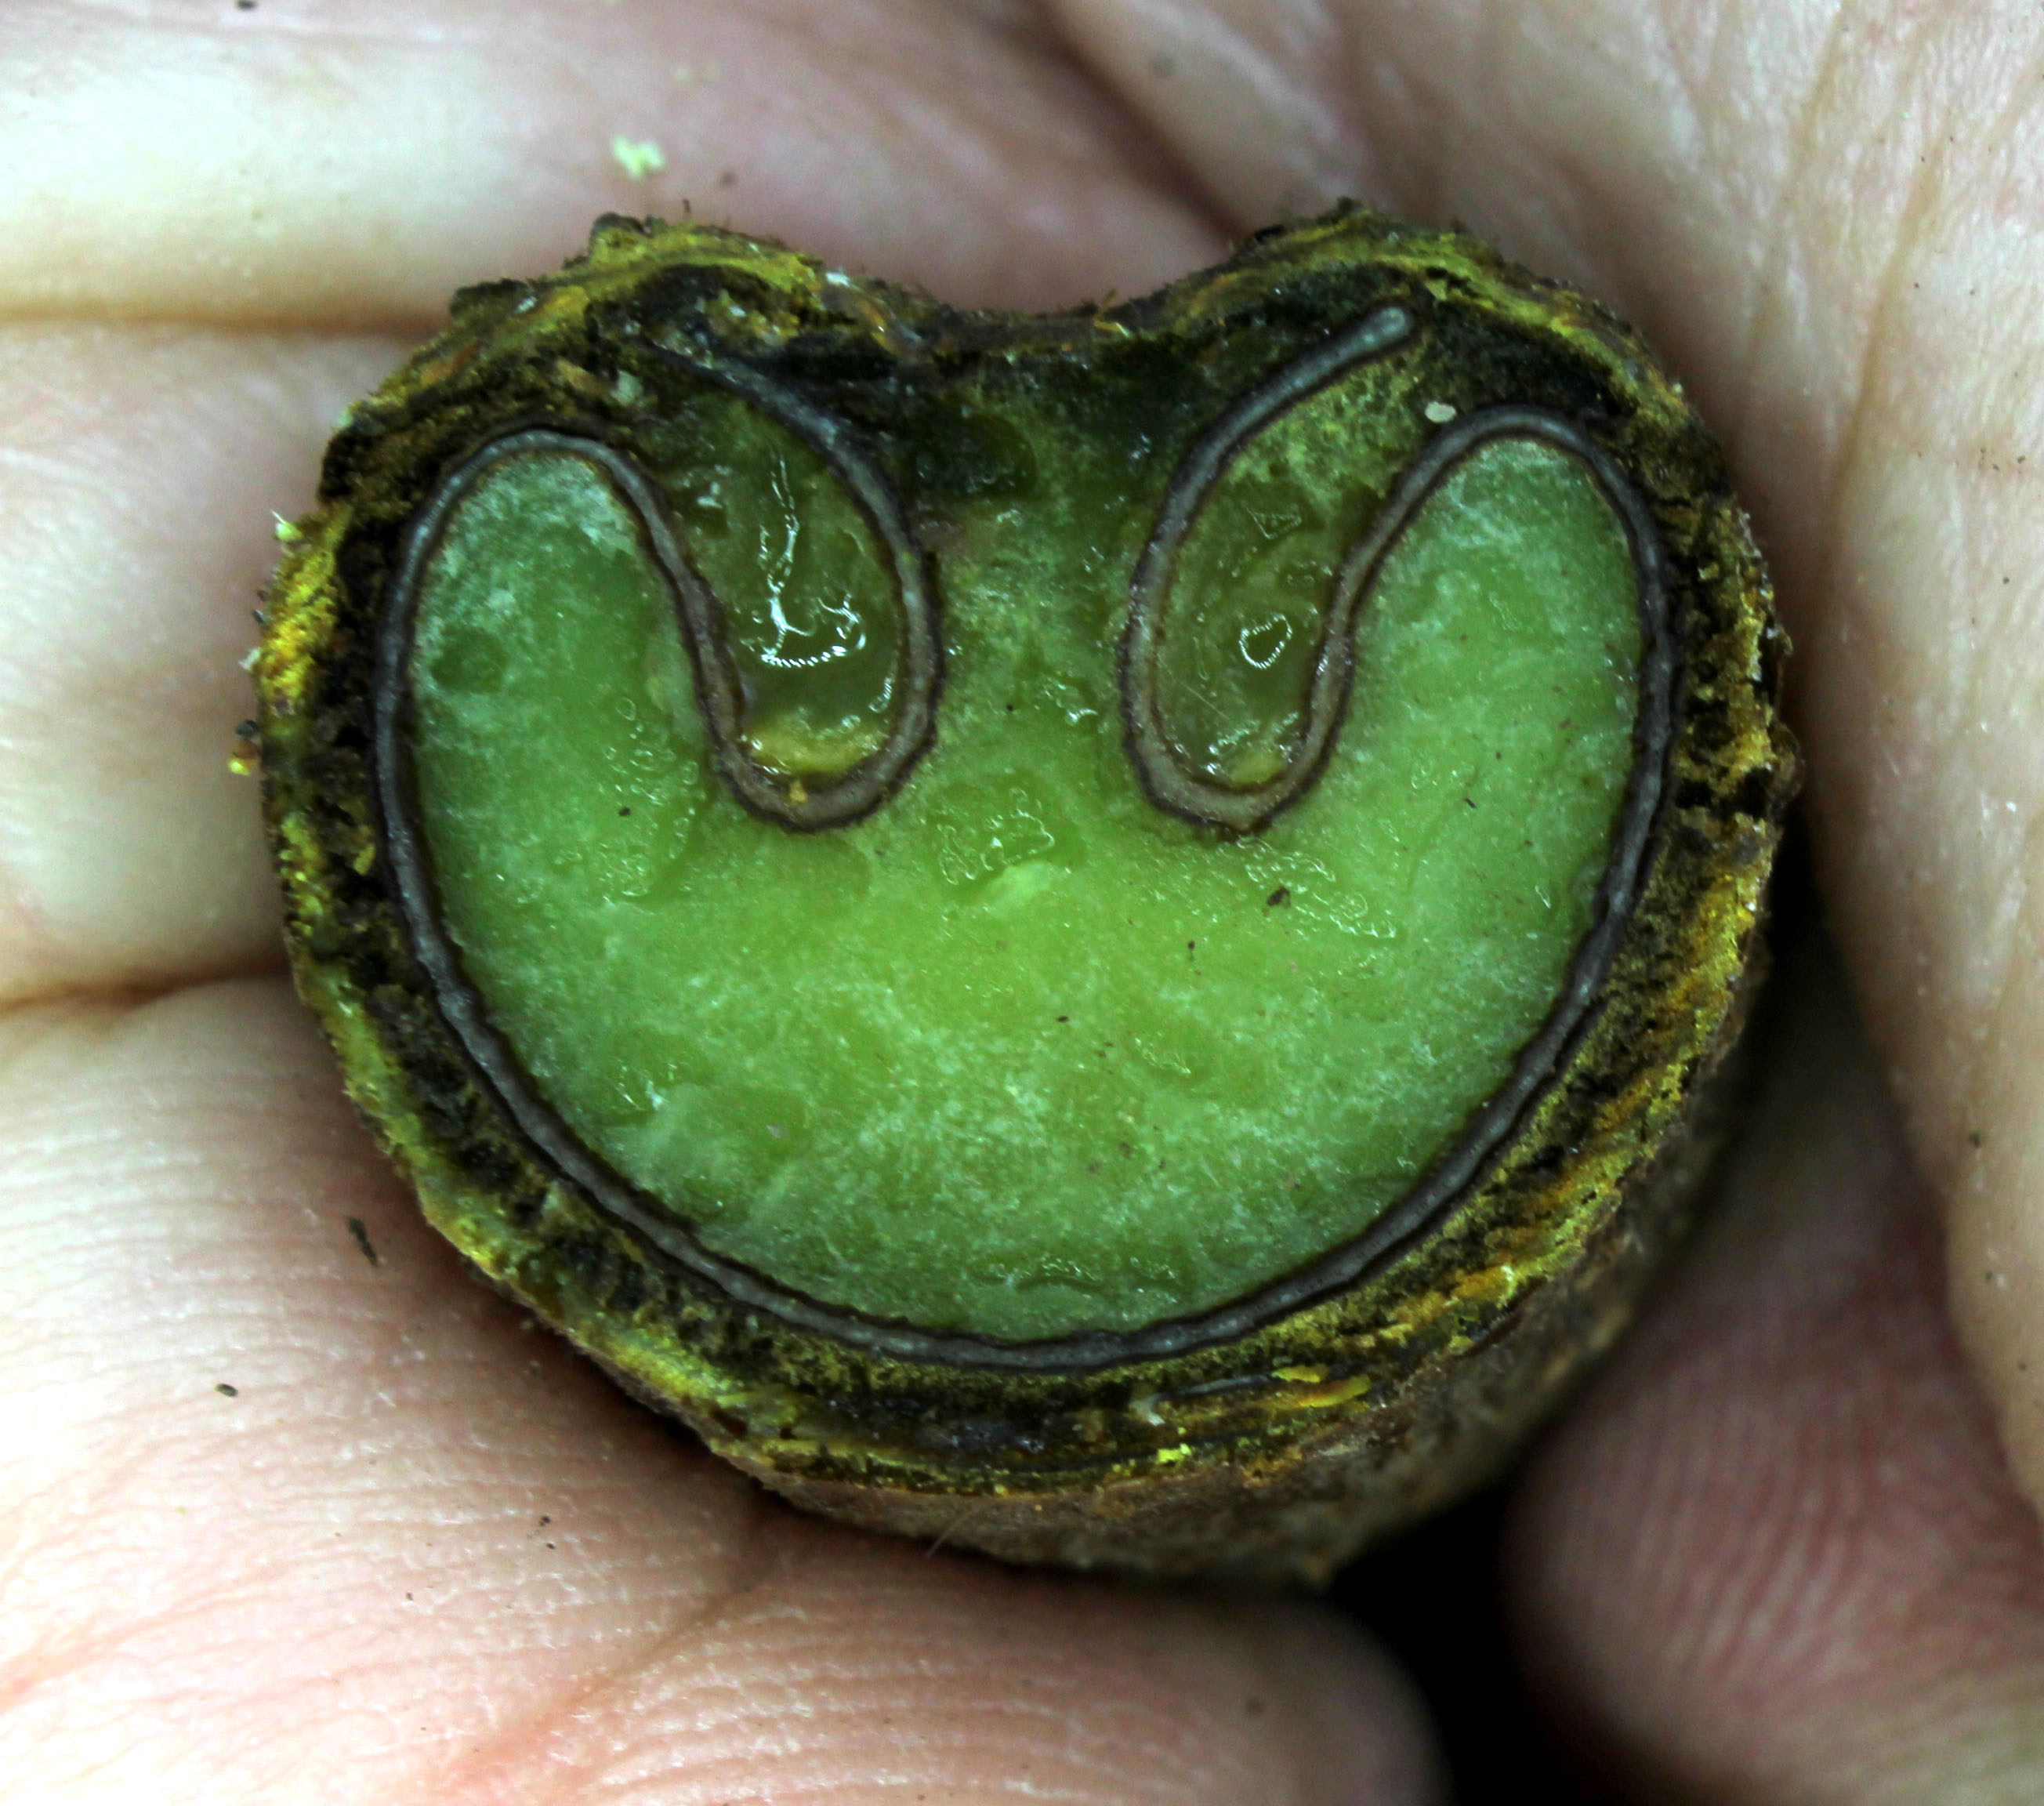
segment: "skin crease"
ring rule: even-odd
[[[1512,1509],[1506,1557],[1529,1674],[1560,1720],[1641,1799],[1886,1803],[2033,1801],[2044,1769],[2044,1574],[2035,1518],[1998,1461],[1992,1423],[1942,1312],[1934,1222],[1827,948],[1814,932],[1786,956],[1788,972],[1755,1030],[1770,1066],[1750,1135],[1726,1172],[1719,1209],[1619,1362],[1598,1380],[1525,1472]]]
[[[1659,343],[1728,441],[1781,581],[1824,898],[1947,1234],[1955,1313],[1980,1389],[1943,1320],[1931,1208],[1821,947],[1792,947],[1759,1051],[1777,1075],[1727,1189],[1727,1213],[1523,1481],[1508,1554],[1524,1658],[1556,1718],[1623,1797],[1734,1801],[2027,1800],[2044,1790],[2044,1555],[1990,1429],[2043,1491],[2044,1223],[2027,847],[2039,797],[2026,436],[2034,409],[2039,25],[2012,5],[1285,4],[450,4],[14,0],[0,21],[0,1793],[40,1801],[1408,1801],[1439,1796],[1424,1724],[1397,1674],[1338,1620],[1302,1604],[1120,1589],[858,1539],[765,1503],[465,1278],[368,1148],[282,979],[252,789],[225,776],[269,513],[302,509],[332,413],[433,323],[456,282],[552,264],[603,209],[703,212],[964,301],[1033,305],[1150,283],[1220,255],[1230,232],[1343,193],[1475,230],[1609,298]],[[666,167],[634,183],[611,155],[613,138],[657,142]]]

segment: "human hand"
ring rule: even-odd
[[[2023,989],[2024,835],[2044,784],[2021,739],[2034,674],[2021,435],[2033,411],[2037,27],[2013,9],[1422,5],[866,0],[551,6],[198,0],[132,10],[16,0],[0,30],[5,83],[0,505],[11,655],[0,686],[0,1173],[5,1173],[6,1692],[0,1772],[27,1800],[819,1800],[1400,1801],[1427,1797],[1436,1771],[1411,1690],[1335,1613],[1306,1605],[1016,1574],[799,1520],[667,1431],[463,1275],[367,1146],[283,977],[252,786],[226,773],[270,515],[302,509],[332,415],[436,324],[458,283],[556,263],[601,210],[708,213],[962,302],[1046,305],[1211,263],[1234,232],[1344,194],[1474,230],[1608,298],[1660,344],[1727,440],[1774,560],[1792,631],[1824,893],[1947,1211],[1961,1317],[2019,1470],[2044,1493],[2044,1421],[2034,1401],[2044,1229],[2021,1212],[2044,1124],[2023,1059],[2044,1002]],[[1809,942],[1788,951],[1768,1093],[1715,1223],[1657,1309],[1521,1480],[1506,1557],[1525,1653],[1558,1721],[1642,1796],[1759,1800],[2031,1798],[2044,1761],[2044,1558],[1938,1306],[1935,1239],[1850,1016]]]

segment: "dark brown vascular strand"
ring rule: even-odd
[[[1543,409],[1500,405],[1466,417],[1440,433],[1404,472],[1366,536],[1346,554],[1331,589],[1300,732],[1278,775],[1256,786],[1229,786],[1201,775],[1183,755],[1165,723],[1160,665],[1170,621],[1178,559],[1208,498],[1238,454],[1278,415],[1359,364],[1396,348],[1412,334],[1413,321],[1402,309],[1385,309],[1277,373],[1229,410],[1192,447],[1178,467],[1134,577],[1121,655],[1122,704],[1128,750],[1147,793],[1161,808],[1201,825],[1243,833],[1262,828],[1313,787],[1336,744],[1354,686],[1355,628],[1384,563],[1424,504],[1461,461],[1485,445],[1510,438],[1542,440],[1581,462],[1623,522],[1639,583],[1643,646],[1642,709],[1635,736],[1642,766],[1658,770],[1669,739],[1673,651],[1668,631],[1666,567],[1650,512],[1615,463],[1574,423]],[[1636,775],[1632,803],[1646,801],[1635,832],[1622,832],[1616,865],[1638,858],[1658,792],[1658,778],[1643,792]]]
[[[881,746],[838,777],[794,778],[770,770],[749,754],[743,734],[747,698],[727,647],[723,612],[714,591],[686,559],[656,490],[629,458],[596,438],[551,428],[527,428],[490,443],[451,474],[421,514],[408,542],[402,574],[378,641],[376,737],[386,816],[395,822],[409,817],[409,784],[405,771],[409,655],[419,593],[454,508],[487,472],[509,457],[548,452],[578,457],[597,469],[632,513],[644,544],[672,593],[694,671],[697,700],[719,774],[747,809],[786,828],[805,832],[849,824],[873,813],[901,783],[934,736],[943,659],[934,594],[926,559],[887,482],[852,444],[845,428],[790,391],[744,367],[711,366],[690,359],[687,367],[735,391],[800,434],[816,450],[861,509],[887,554],[901,617],[901,645],[891,728]]]
[[[791,828],[806,831],[846,825],[872,813],[901,782],[933,738],[942,678],[942,647],[935,590],[928,562],[891,488],[841,422],[793,390],[742,363],[691,347],[653,344],[655,354],[736,394],[799,435],[817,452],[861,509],[888,556],[901,611],[901,646],[892,726],[882,746],[846,772],[828,781],[793,779],[770,772],[747,751],[743,733],[745,700],[740,677],[727,651],[717,601],[708,585],[678,556],[666,565],[675,586],[697,675],[698,695],[720,774],[740,801],[755,813]]]
[[[700,698],[726,781],[749,809],[790,827],[813,828],[857,819],[878,805],[930,734],[928,690],[917,741],[902,730],[843,782],[797,803],[743,753],[736,680],[722,651],[715,597],[680,552],[654,489],[628,459],[601,443],[547,429],[525,430],[493,443],[452,474],[421,517],[380,638],[375,737],[380,792],[413,953],[432,978],[444,1016],[536,1155],[655,1245],[743,1304],[851,1344],[902,1358],[997,1370],[1080,1372],[1178,1354],[1224,1343],[1352,1282],[1426,1230],[1474,1185],[1558,1069],[1597,1001],[1636,898],[1664,785],[1675,677],[1664,558],[1650,516],[1612,461],[1573,425],[1539,409],[1496,406],[1444,429],[1416,459],[1336,574],[1301,749],[1278,780],[1252,793],[1231,793],[1191,778],[1157,736],[1155,671],[1177,549],[1236,449],[1276,414],[1358,362],[1398,344],[1412,328],[1403,309],[1383,309],[1280,373],[1222,419],[1183,461],[1135,580],[1122,663],[1132,753],[1155,801],[1167,774],[1174,798],[1256,806],[1260,820],[1194,814],[1202,823],[1231,829],[1258,825],[1308,790],[1336,741],[1353,682],[1354,624],[1388,554],[1427,499],[1464,457],[1502,438],[1538,439],[1579,459],[1623,523],[1636,577],[1642,644],[1633,769],[1589,932],[1545,1023],[1516,1057],[1510,1074],[1417,1185],[1363,1234],[1300,1270],[1221,1308],[1124,1333],[1094,1332],[1018,1343],[966,1333],[945,1334],[823,1303],[708,1250],[686,1226],[585,1147],[543,1097],[493,1024],[441,922],[409,774],[409,677],[418,590],[454,505],[498,462],[540,452],[577,455],[601,470],[632,509],[656,563],[674,588],[695,659]],[[777,393],[774,409],[830,455],[873,519],[901,521],[898,505],[878,472],[844,452],[843,428],[807,405]],[[718,377],[754,399],[770,387],[740,366]],[[936,658],[920,662],[933,690]]]
[[[409,663],[419,591],[454,507],[490,469],[509,457],[546,452],[576,456],[597,468],[629,509],[654,562],[673,593],[717,771],[739,801],[752,813],[793,830],[810,831],[844,825],[871,814],[897,786],[929,744],[935,730],[942,659],[933,595],[924,558],[885,481],[850,445],[839,425],[748,371],[719,377],[807,437],[860,505],[890,557],[902,617],[902,649],[893,726],[880,747],[836,778],[797,782],[768,770],[746,751],[743,686],[726,648],[721,608],[713,591],[686,559],[656,491],[628,458],[597,440],[551,428],[528,428],[493,442],[451,473],[417,520],[378,644],[376,739],[386,817],[414,840],[407,764]]]
[[[1344,622],[1339,594],[1326,622],[1304,732],[1283,772],[1267,783],[1240,790],[1207,782],[1184,763],[1163,722],[1158,673],[1169,621],[1178,554],[1212,491],[1239,452],[1277,417],[1354,368],[1400,348],[1414,332],[1414,317],[1403,307],[1387,307],[1373,313],[1272,375],[1231,406],[1189,448],[1172,476],[1157,523],[1135,571],[1121,650],[1122,701],[1128,748],[1146,791],[1158,806],[1200,824],[1247,832],[1263,826],[1312,785],[1333,746],[1352,671],[1353,597]]]

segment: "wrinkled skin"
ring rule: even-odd
[[[1218,256],[1232,233],[1343,194],[1473,230],[1608,299],[1658,342],[1724,436],[1773,556],[1791,630],[1818,875],[1847,978],[1815,936],[1785,949],[1761,1107],[1710,1224],[1639,1330],[1517,1481],[1504,1566],[1521,1658],[1555,1725],[1618,1797],[1739,1802],[2033,1801],[2044,1787],[2044,1012],[2030,882],[2044,793],[2038,501],[2044,22],[2015,4],[1642,0],[558,0],[517,7],[447,0],[10,0],[0,21],[0,1793],[39,1802],[985,1801],[1402,1803],[1439,1796],[1439,1760],[1412,1690],[1341,1618],[1309,1604],[1121,1589],[857,1538],[766,1503],[467,1280],[379,1165],[283,977],[252,785],[227,772],[271,513],[302,509],[331,418],[433,325],[456,284],[555,264],[602,209],[705,213],[962,302],[1032,306],[1149,285]],[[611,154],[613,138],[657,142],[666,164],[635,182]]]

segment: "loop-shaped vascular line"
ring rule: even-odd
[[[859,509],[885,553],[899,609],[900,645],[890,725],[879,746],[841,773],[815,774],[778,773],[756,758],[747,746],[746,688],[729,648],[724,609],[714,590],[686,559],[663,521],[648,521],[654,548],[673,586],[695,671],[699,701],[720,774],[739,801],[755,815],[803,832],[848,824],[872,813],[898,786],[934,738],[943,653],[930,563],[893,490],[845,425],[787,386],[745,364],[648,339],[641,342],[661,359],[736,395],[800,438],[814,452]]]
[[[1416,323],[1407,308],[1383,306],[1274,374],[1230,406],[1189,448],[1170,479],[1159,516],[1135,568],[1120,655],[1120,690],[1127,744],[1144,790],[1157,806],[1199,824],[1246,832],[1262,827],[1308,788],[1324,764],[1339,724],[1353,665],[1352,650],[1330,655],[1350,643],[1339,621],[1340,597],[1327,613],[1305,711],[1305,727],[1279,774],[1266,782],[1240,787],[1214,782],[1189,766],[1165,724],[1160,668],[1180,553],[1212,493],[1237,455],[1275,418],[1354,368],[1397,349],[1411,337]]]

